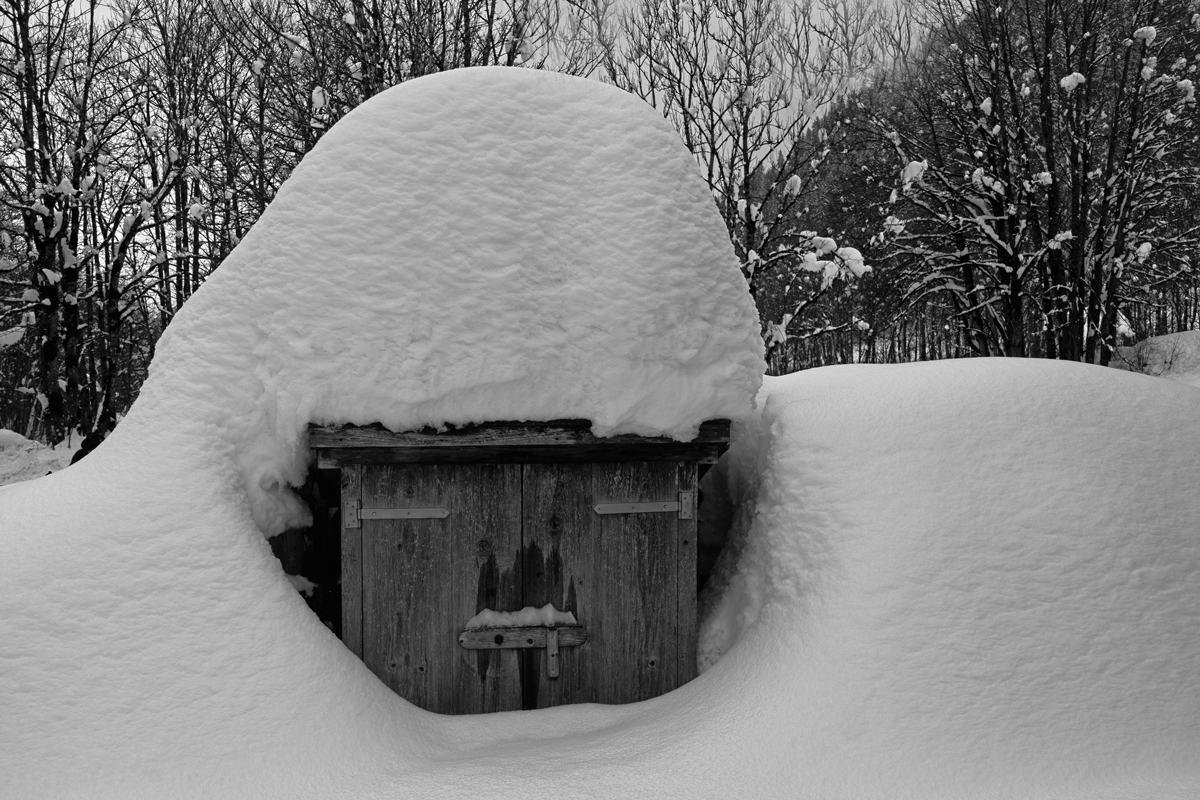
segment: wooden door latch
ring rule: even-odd
[[[588,639],[587,630],[581,625],[549,626],[471,628],[463,631],[458,636],[459,645],[466,649],[522,649],[545,648],[547,652],[548,677],[557,678],[560,674],[558,658],[559,647],[583,645]]]

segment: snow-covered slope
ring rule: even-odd
[[[1194,489],[1200,395],[1189,387],[1076,363],[983,359],[886,367],[836,367],[767,381],[763,416],[722,469],[742,490],[749,525],[719,619],[733,621],[723,657],[695,681],[666,696],[626,707],[583,706],[466,718],[442,718],[415,709],[389,693],[314,617],[284,578],[252,521],[240,486],[219,468],[229,453],[165,429],[113,437],[81,463],[53,476],[0,489],[4,558],[0,563],[0,772],[12,797],[558,797],[1001,798],[1195,798],[1200,789],[1200,507]]]
[[[101,446],[78,464],[42,479],[0,487],[0,794],[18,798],[769,797],[862,800],[863,798],[1193,798],[1200,792],[1200,503],[1194,493],[1200,397],[1191,387],[1084,365],[993,359],[899,366],[830,368],[765,382],[761,422],[751,414],[760,365],[756,322],[685,153],[669,167],[666,127],[649,110],[611,88],[531,72],[469,71],[415,81],[368,104],[345,120],[360,127],[373,159],[330,133],[245,243],[183,309],[133,410]],[[303,426],[310,420],[380,421],[398,426],[486,417],[592,416],[599,429],[687,433],[706,415],[738,418],[739,442],[709,488],[736,501],[737,539],[704,633],[710,668],[680,690],[628,707],[574,706],[526,713],[440,718],[393,696],[311,613],[283,574],[261,534],[294,517],[282,486],[302,470]],[[634,229],[587,240],[591,216],[578,216],[589,264],[557,246],[545,258],[513,239],[521,258],[432,261],[456,249],[420,210],[470,177],[472,190],[490,186],[482,164],[433,192],[392,169],[384,128],[433,147],[453,134],[439,121],[454,107],[482,117],[457,151],[495,158],[535,208],[568,201],[553,191],[549,168],[521,173],[512,162],[552,153],[564,136],[662,154],[632,158],[637,170],[660,169],[677,177],[649,210],[679,259]],[[378,207],[412,188],[414,223],[397,223]],[[502,138],[472,151],[470,143],[497,131],[541,131],[536,148]],[[619,195],[598,195],[592,215],[627,221]],[[589,162],[594,171],[621,170],[624,148]],[[504,205],[469,206],[480,233]],[[364,236],[382,226],[375,258],[360,257]],[[555,224],[550,213],[529,217],[530,231]],[[418,109],[443,138],[424,140]],[[322,205],[294,186],[325,193]]]
[[[1149,338],[1129,347],[1119,347],[1115,356],[1110,363],[1111,367],[1162,377],[1200,387],[1200,330],[1182,332]]]
[[[68,465],[80,443],[80,439],[76,434],[70,442],[65,441],[53,447],[29,440],[20,434],[6,429],[0,429],[0,485],[27,480],[60,470]]]
[[[759,438],[734,451],[715,481],[755,499],[736,565],[726,563],[725,592],[702,632],[710,658],[738,642],[710,672],[719,672],[757,643],[777,645],[776,690],[790,695],[800,782],[816,781],[815,797],[1200,797],[1200,497],[1194,491],[1200,400],[1190,388],[1073,363],[1007,359],[975,359],[927,364],[825,369],[767,381]]]

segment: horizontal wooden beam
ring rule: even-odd
[[[459,427],[449,426],[443,430],[428,428],[418,431],[393,432],[378,424],[366,426],[309,426],[310,445],[313,449],[412,448],[446,448],[481,446],[504,447],[549,447],[649,445],[674,446],[719,445],[729,443],[730,420],[712,420],[702,423],[697,437],[689,442],[682,442],[666,437],[650,437],[626,434],[609,437],[595,437],[591,431],[591,422],[587,420],[555,420],[546,422],[490,422]]]
[[[315,448],[319,469],[335,469],[347,464],[373,465],[406,463],[550,463],[682,461],[706,464],[717,463],[725,445],[675,442],[671,444],[618,444],[562,446],[470,445],[466,446],[408,447],[383,446],[338,448]]]

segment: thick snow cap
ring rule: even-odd
[[[721,220],[693,160],[669,124],[638,98],[601,83],[525,69],[478,68],[433,75],[398,86],[368,101],[339,122],[305,158],[258,223],[174,321],[164,336],[137,411],[166,402],[199,423],[217,425],[243,471],[259,526],[273,534],[300,519],[281,486],[303,480],[303,432],[308,422],[381,423],[395,430],[492,420],[591,419],[596,435],[635,433],[691,439],[706,418],[746,418],[765,369],[757,315]],[[179,397],[195,398],[192,408],[178,408]]]

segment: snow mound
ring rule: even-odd
[[[72,457],[79,446],[79,438],[75,437],[73,446],[65,441],[55,446],[49,446],[28,439],[19,433],[5,429],[0,429],[0,486],[36,478],[68,466]]]
[[[737,512],[701,633],[701,656],[711,675],[771,648],[778,690],[791,698],[763,729],[790,730],[798,753],[797,782],[839,771],[820,766],[825,758],[846,770],[811,797],[1200,797],[1200,510],[1194,486],[1200,400],[1193,390],[1073,363],[1010,359],[976,359],[883,367],[836,367],[764,381],[762,423],[746,432],[712,473],[708,490],[737,501]],[[870,790],[847,789],[860,779]]]
[[[437,717],[394,696],[316,620],[290,585],[248,513],[242,486],[220,467],[231,457],[217,436],[204,448],[176,425],[128,436],[129,418],[89,457],[56,475],[0,489],[0,771],[7,794],[22,798],[186,798],[751,797],[823,800],[878,798],[1185,800],[1200,794],[1200,507],[1194,489],[1200,395],[1191,388],[1080,364],[1012,359],[975,359],[910,365],[834,367],[765,381],[761,421],[748,420],[708,488],[734,507],[735,538],[704,633],[711,667],[695,681],[653,701],[618,707],[590,705],[472,717]]]
[[[175,319],[163,337],[133,416],[147,427],[184,419],[232,452],[260,528],[272,535],[304,519],[285,487],[303,482],[308,422],[379,423],[396,430],[493,420],[591,419],[596,435],[635,433],[691,439],[704,419],[747,417],[765,368],[756,312],[720,218],[690,155],[668,123],[643,101],[610,86],[557,74],[522,69],[477,68],[432,75],[392,88],[349,113],[308,154],[253,229]]]
[[[1200,387],[1200,329],[1149,338],[1129,347],[1118,347],[1116,355],[1110,362],[1111,367],[1162,377]]]

